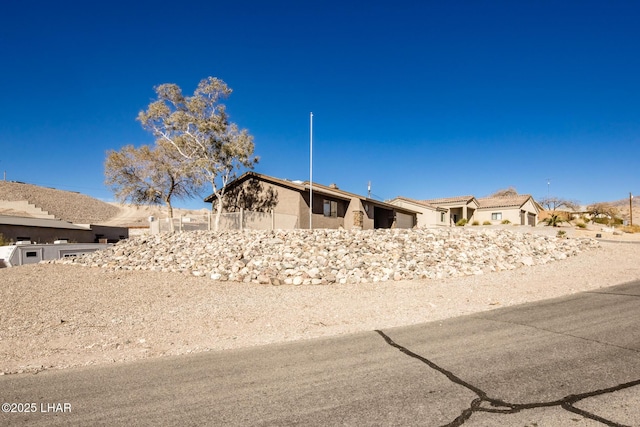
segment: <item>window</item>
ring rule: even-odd
[[[491,215],[491,219],[494,220],[502,220],[502,213],[500,212],[496,212],[498,213],[492,213]]]
[[[445,212],[441,212],[440,215],[440,222],[445,222]]]
[[[38,257],[37,252],[33,251],[28,251],[30,252],[26,252],[26,257]]]
[[[337,217],[337,202],[324,199],[323,209],[323,213],[325,217]]]

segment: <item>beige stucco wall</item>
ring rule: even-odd
[[[537,216],[539,212],[534,203],[530,198],[522,207],[521,209],[522,209],[530,213],[536,214],[536,216]]]
[[[506,220],[507,220],[512,224],[521,224],[520,207],[500,207],[496,208],[480,209],[476,211],[476,220],[482,225],[486,221],[491,222],[491,224],[499,224]],[[502,213],[502,220],[492,220],[491,218],[493,213]]]
[[[413,210],[419,212],[417,215],[417,227],[422,228],[436,225],[437,223],[438,217],[435,210],[424,206],[413,203],[408,202],[404,200],[399,199],[395,199],[388,202],[391,204],[399,207]]]
[[[487,208],[483,208],[476,211],[476,220],[482,224],[486,221],[490,222],[493,224],[500,224],[505,220],[509,220],[511,224],[521,225],[528,225],[527,218],[527,213],[536,214],[536,224],[538,221],[538,214],[535,205],[530,198],[522,207],[509,207]],[[502,220],[491,220],[492,213],[498,213],[498,212],[502,213]],[[522,221],[521,211],[525,211],[524,218],[524,224]]]
[[[395,199],[388,202],[391,204],[403,208],[412,210],[418,212],[416,220],[416,226],[419,228],[424,228],[438,226],[450,226],[450,212],[447,210],[444,214],[444,220],[441,219],[442,215],[441,216],[442,211],[437,209],[414,203],[400,199]]]
[[[272,224],[271,218],[266,216],[261,220],[257,222],[257,216],[252,218],[251,227],[258,228],[263,226],[267,229],[274,225],[276,229],[281,228],[308,228],[308,205],[299,192],[285,187],[275,185],[266,181],[258,180],[264,192],[272,191],[276,194],[277,202],[272,208],[275,214],[275,224]],[[245,188],[251,185],[252,178],[240,184]],[[235,217],[231,217],[225,221],[235,222],[239,220]],[[231,228],[235,228],[239,225],[234,223],[226,225]],[[279,216],[276,214],[283,214],[288,216]],[[301,225],[301,220],[306,221]],[[301,214],[304,210],[304,215]]]

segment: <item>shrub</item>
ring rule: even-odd
[[[630,234],[636,233],[640,233],[640,226],[638,225],[635,225],[631,226],[625,226],[620,228],[621,230],[622,231],[626,233],[632,233]]]
[[[475,226],[476,226],[480,225],[479,221],[475,220],[477,221],[473,221],[472,225]]]
[[[562,222],[567,222],[567,220],[563,217],[565,216],[559,215],[554,213],[547,218],[546,218],[542,221],[548,226],[558,227]]]
[[[577,222],[576,225],[578,228],[582,228],[583,229],[587,227],[585,223],[583,222]]]
[[[595,218],[594,221],[596,223],[606,225],[621,225],[624,221],[620,218],[613,218],[613,219],[604,217],[606,218]]]
[[[558,230],[557,234],[558,235],[556,236],[560,238],[565,237],[566,233],[566,231],[562,230]]]
[[[507,219],[503,219],[505,220],[502,220],[501,224],[511,224],[511,221]]]
[[[493,224],[489,221],[485,221],[484,220],[483,225],[491,225]]]
[[[462,218],[456,222],[456,226],[465,226],[468,222],[468,220],[464,218]]]

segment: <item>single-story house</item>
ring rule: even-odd
[[[23,217],[0,215],[0,234],[2,234],[5,240],[16,242],[23,241],[42,243],[52,243],[56,241],[65,241],[81,243],[97,243],[101,241],[116,242],[122,239],[128,238],[128,229],[124,227],[116,227],[96,225],[82,225],[54,219]]]
[[[285,215],[295,220],[286,225],[280,225],[275,228],[298,228],[303,229],[316,228],[339,229],[413,228],[417,223],[418,210],[394,205],[341,190],[334,184],[326,186],[315,183],[311,184],[307,181],[293,181],[269,176],[249,171],[226,185],[223,212],[236,212],[240,210],[268,212],[272,211],[276,214]],[[214,209],[217,202],[217,197],[213,194],[203,200],[211,204]],[[312,210],[310,225],[310,205]]]
[[[478,200],[472,195],[463,196],[424,200],[424,202],[434,206],[447,209],[448,213],[448,225],[454,225],[459,221],[464,219],[468,222],[472,222],[476,211],[480,205]]]
[[[490,222],[493,224],[498,224],[507,221],[512,224],[535,226],[539,220],[539,215],[542,210],[541,206],[529,195],[516,195],[504,197],[488,197],[478,199],[480,206],[476,213],[475,219],[481,223]]]
[[[425,201],[411,199],[404,197],[397,197],[387,202],[393,205],[414,210],[420,213],[417,217],[417,227],[422,228],[435,225],[440,226],[450,226],[449,211],[447,208],[430,204]]]
[[[507,220],[513,224],[536,226],[538,222],[540,213],[542,209],[538,203],[529,195],[518,195],[510,196],[477,198],[471,195],[463,196],[424,200],[415,200],[402,197],[398,197],[388,202],[391,204],[404,207],[410,207],[422,213],[418,220],[418,227],[439,226],[453,226],[459,221],[464,219],[469,223],[476,221],[481,224],[489,222],[493,224],[499,224]]]

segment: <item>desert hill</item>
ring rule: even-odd
[[[629,220],[629,209],[630,207],[628,198],[624,199],[618,200],[617,201],[609,202],[610,204],[618,209],[620,218],[624,220]],[[640,194],[632,199],[633,224],[640,224]]]
[[[11,202],[26,201],[58,219],[79,224],[96,224],[131,227],[148,225],[148,216],[163,218],[167,216],[166,208],[162,206],[143,206],[108,203],[80,193],[44,187],[18,182],[0,181],[0,215],[23,216],[31,217],[39,215],[31,209],[23,208]],[[206,214],[206,209],[197,211],[180,209],[174,209],[174,216],[187,215]]]

